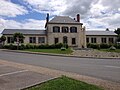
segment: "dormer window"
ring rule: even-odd
[[[69,31],[68,27],[62,27],[62,33],[68,33]]]
[[[60,27],[58,26],[54,26],[53,28],[53,32],[56,33],[60,32]]]
[[[70,32],[73,33],[77,33],[77,27],[70,27]]]

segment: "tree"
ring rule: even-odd
[[[14,41],[18,43],[23,43],[25,37],[24,36],[22,33],[14,33],[13,36]]]
[[[118,36],[117,41],[120,42],[120,28],[118,28],[114,31]]]
[[[22,43],[23,43],[24,39],[25,38],[23,34],[18,32],[19,33],[14,33],[13,36],[14,41],[17,42],[17,49],[19,49],[19,44]]]
[[[118,35],[120,35],[120,28],[117,28],[114,32]]]
[[[1,36],[0,40],[4,46],[4,44],[5,40],[6,42],[6,38],[3,34],[3,36]]]

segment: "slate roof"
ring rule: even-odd
[[[46,35],[46,30],[42,30],[30,29],[4,29],[2,33],[3,34],[13,34],[17,32],[24,33],[22,34],[28,35],[26,34],[31,35]],[[92,36],[96,35],[100,36],[102,35],[105,36],[103,35],[107,36],[106,35],[110,36],[114,36],[118,34],[114,33],[114,31],[86,31],[86,35],[94,35]]]
[[[46,34],[46,30],[42,30],[30,29],[4,29],[2,33],[3,34],[13,34],[17,32],[23,33],[24,34],[33,35],[34,34],[39,35],[37,34],[41,35],[45,35]]]
[[[113,36],[118,34],[114,33],[114,31],[86,31],[86,35],[104,35]]]
[[[76,21],[68,16],[56,16],[51,20],[50,19],[49,23],[65,23],[78,24],[83,24],[81,23]]]

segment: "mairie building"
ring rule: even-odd
[[[13,43],[13,34],[17,32],[21,33],[23,34],[25,38],[23,43],[26,44],[33,44],[37,45],[50,44],[48,45],[60,43],[68,44],[68,46],[82,48],[86,48],[86,44],[89,43],[95,43],[99,44],[104,43],[110,44],[112,43],[116,43],[117,35],[112,31],[86,31],[85,26],[84,28],[83,23],[80,22],[80,16],[81,15],[77,14],[76,18],[72,19],[71,17],[67,16],[56,16],[51,20],[49,20],[49,14],[47,14],[45,28],[45,30],[27,29],[4,29],[2,33],[6,38],[5,44],[9,44]]]

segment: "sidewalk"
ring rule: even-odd
[[[81,75],[74,73],[67,72],[63,71],[55,70],[47,68],[36,66],[24,64],[17,63],[13,62],[9,62],[4,60],[0,60],[0,64],[3,64],[8,66],[12,66],[13,67],[27,70],[38,73],[51,76],[54,77],[58,77],[62,75],[64,75],[78,80],[83,81],[87,83],[93,84],[104,88],[106,90],[119,90],[120,88],[120,83],[117,83],[113,82],[100,79],[99,79],[92,77]]]

